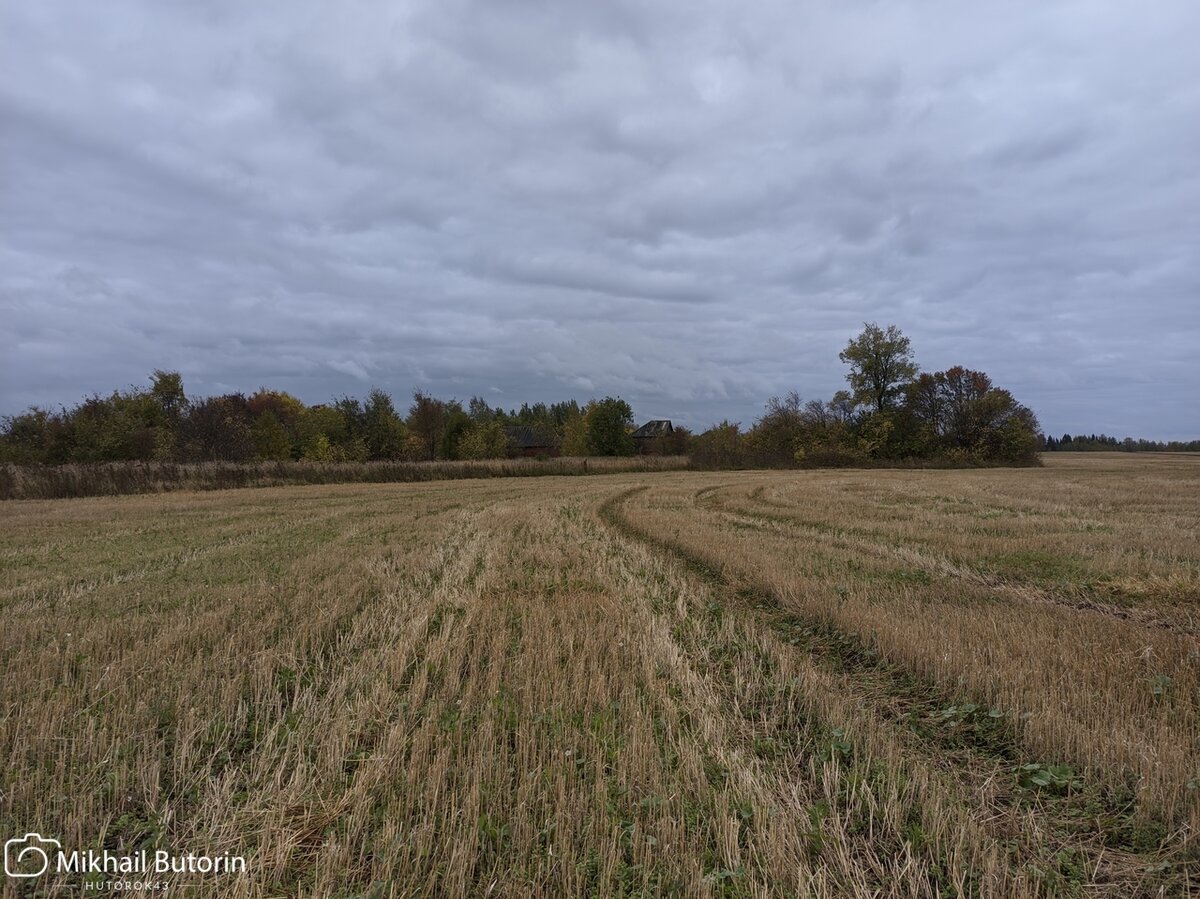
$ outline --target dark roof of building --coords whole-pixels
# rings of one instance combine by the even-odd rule
[[[671,420],[651,420],[644,424],[633,432],[631,436],[636,439],[661,437],[673,434],[673,426]]]
[[[517,426],[506,426],[505,431],[508,438],[520,449],[553,447],[554,440],[531,426]]]

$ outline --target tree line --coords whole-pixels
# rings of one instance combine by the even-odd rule
[[[477,460],[510,457],[520,452],[511,435],[514,425],[530,429],[546,449],[572,456],[621,456],[635,453],[633,409],[620,397],[530,404],[505,411],[476,396],[465,404],[417,391],[403,414],[384,390],[372,389],[364,400],[345,396],[325,404],[308,405],[287,392],[264,388],[250,395],[188,396],[180,372],[155,370],[149,385],[92,397],[57,412],[36,407],[4,419],[0,431],[0,462],[43,465],[127,461],[191,462],[296,460],[318,462]],[[770,399],[762,416],[748,430],[726,420],[696,436],[679,426],[673,435],[655,440],[653,452],[690,455],[695,465],[714,467],[787,466],[856,466],[917,460],[934,464],[1034,464],[1044,444],[1035,415],[982,373],[959,366],[931,373],[918,369],[909,339],[894,326],[870,324],[841,351],[849,387],[829,399],[804,402],[796,392]]]
[[[1072,451],[1079,452],[1112,451],[1129,452],[1200,452],[1200,440],[1186,441],[1158,441],[1128,437],[1121,440],[1104,434],[1076,435],[1065,433],[1060,437],[1046,436],[1042,450],[1049,452]]]
[[[466,404],[417,392],[403,415],[389,394],[376,387],[362,400],[345,396],[327,404],[307,405],[288,392],[264,388],[248,396],[241,393],[199,398],[188,397],[179,372],[155,370],[148,388],[135,387],[106,396],[94,395],[73,407],[54,411],[38,408],[5,418],[0,429],[0,462],[23,464],[54,464],[129,461],[188,462],[230,461],[235,462],[295,460],[321,462],[476,460],[512,457],[518,452],[508,428],[522,425],[539,435],[539,443],[568,455],[633,455],[633,411],[626,401],[610,396],[581,405],[575,401],[527,404],[509,411],[490,406],[483,398],[474,397]],[[687,431],[675,442],[686,450]],[[660,448],[665,452],[676,451],[675,445]]]

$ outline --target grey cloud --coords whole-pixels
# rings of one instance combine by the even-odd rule
[[[842,385],[837,351],[865,320],[894,322],[912,336],[924,366],[980,366],[1038,411],[1048,429],[1196,437],[1200,419],[1191,369],[1200,334],[1200,173],[1200,65],[1191,45],[1200,7],[1177,0],[1146,8],[1068,0],[975,6],[950,2],[681,3],[421,2],[153,3],[131,0],[84,6],[52,0],[5,9],[0,46],[0,414],[144,380],[151,367],[179,367],[193,392],[280,386],[314,402],[376,383],[402,396],[417,387],[462,397],[478,391],[511,402],[620,391],[642,413],[704,425],[724,416],[749,422],[770,393],[828,394]]]

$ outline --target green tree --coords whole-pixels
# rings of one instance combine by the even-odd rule
[[[349,430],[346,420],[339,408],[335,406],[319,405],[305,408],[297,420],[295,426],[297,442],[304,456],[308,458],[310,448],[316,445],[317,439],[323,437],[331,453],[339,446],[344,446],[350,439]]]
[[[322,462],[330,462],[334,460],[334,453],[328,437],[322,433],[316,433],[304,446],[302,457],[303,461]]]
[[[562,438],[561,451],[564,456],[586,456],[589,452],[587,437],[587,423],[582,410],[576,409],[573,415],[566,418],[562,427]]]
[[[956,366],[945,371],[922,374],[908,386],[905,406],[897,415],[898,420],[911,419],[916,436],[912,452],[924,456],[945,455],[965,461],[1001,461],[1024,464],[1036,462],[1036,453],[1041,444],[1037,419],[1030,410],[1018,403],[1008,391],[995,387],[986,373]]]
[[[472,396],[468,404],[467,412],[472,421],[476,423],[486,423],[492,421],[496,416],[497,410],[493,410],[489,405],[484,398],[477,396]]]
[[[760,463],[768,465],[787,465],[794,461],[795,453],[800,445],[806,429],[802,400],[797,392],[793,391],[782,397],[773,396],[767,401],[765,413],[756,423],[747,436],[749,446]]]
[[[335,462],[355,462],[367,460],[369,453],[365,436],[365,411],[361,402],[356,398],[344,396],[334,401],[332,408],[339,417],[342,424],[335,437],[333,432],[326,432],[330,437]]]
[[[73,433],[65,415],[59,415],[33,406],[22,414],[4,417],[0,438],[0,462],[23,464],[58,464],[69,460],[72,451]]]
[[[166,462],[175,460],[178,456],[180,424],[187,407],[187,398],[184,391],[182,377],[179,372],[156,369],[151,374],[151,395],[160,408],[163,421],[153,426],[154,436],[154,445],[152,456],[156,461]]]
[[[889,457],[896,428],[892,415],[876,411],[866,415],[858,422],[857,433],[858,450],[867,458],[876,459]]]
[[[457,399],[445,403],[445,417],[440,444],[441,457],[448,459],[466,458],[461,455],[460,445],[472,427],[472,419]]]
[[[477,460],[500,458],[510,456],[511,444],[503,424],[497,419],[473,425],[458,444],[459,458]]]
[[[363,435],[369,458],[379,460],[405,458],[408,434],[404,423],[396,412],[390,396],[378,387],[370,391],[364,409],[362,421]]]
[[[408,426],[419,440],[423,458],[431,460],[436,458],[446,426],[447,411],[445,403],[418,390],[413,396],[413,402],[409,409]]]
[[[81,462],[143,460],[153,459],[161,449],[161,429],[166,426],[164,414],[157,401],[149,391],[134,389],[124,392],[115,391],[108,397],[92,396],[69,413],[73,437],[71,455],[72,460]]]
[[[691,458],[694,464],[701,467],[722,468],[732,468],[743,467],[746,463],[746,436],[741,432],[739,423],[733,423],[725,420],[694,438],[692,447]]]
[[[155,399],[162,410],[165,418],[173,424],[177,423],[187,404],[187,399],[184,391],[182,377],[179,372],[156,369],[151,374],[151,394]]]
[[[271,411],[265,411],[255,419],[251,429],[256,457],[261,460],[289,460],[292,456],[292,443],[287,431],[276,415]]]
[[[852,368],[847,376],[856,403],[870,407],[876,412],[883,412],[894,406],[894,401],[919,371],[913,357],[910,341],[894,324],[882,329],[874,323],[866,323],[861,334],[850,341],[839,355],[840,360]]]
[[[601,456],[623,456],[632,455],[636,449],[630,433],[633,425],[633,413],[628,403],[620,398],[607,397],[603,400],[591,402],[585,414],[587,447],[590,454]]]
[[[855,426],[863,416],[855,416],[852,397],[845,391],[838,391],[830,401],[813,400],[806,403],[802,412],[803,425],[801,438],[797,443],[794,455],[795,462],[807,467],[835,467],[859,464],[865,461],[859,441],[854,434]]]
[[[1041,443],[1038,419],[1032,410],[1018,404],[1013,399],[1011,408],[999,410],[1000,418],[993,431],[993,451],[999,460],[1015,464],[1035,465],[1040,463],[1037,458]]]

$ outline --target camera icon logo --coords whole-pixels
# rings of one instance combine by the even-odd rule
[[[45,873],[50,864],[50,853],[57,849],[61,849],[61,844],[58,840],[42,837],[39,833],[30,832],[21,837],[7,840],[4,845],[4,864],[6,876],[17,878],[35,878]]]

